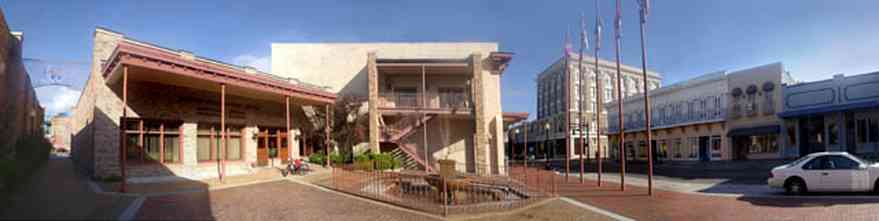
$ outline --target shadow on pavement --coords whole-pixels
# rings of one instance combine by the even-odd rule
[[[744,196],[736,198],[738,200],[748,202],[754,205],[774,207],[829,207],[839,205],[871,204],[875,204],[879,203],[879,196],[869,194],[869,193],[818,193],[801,196],[775,197]],[[775,196],[788,196],[780,193]]]

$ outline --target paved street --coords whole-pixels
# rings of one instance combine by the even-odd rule
[[[875,220],[879,211],[879,197],[862,196],[858,197],[839,196],[833,195],[809,197],[782,197],[748,196],[730,197],[659,190],[654,191],[654,196],[647,196],[647,188],[631,185],[627,185],[626,191],[620,191],[618,183],[604,182],[600,188],[594,181],[581,184],[573,176],[569,183],[564,183],[564,176],[554,176],[559,185],[559,194],[563,196],[637,220],[821,220]]]

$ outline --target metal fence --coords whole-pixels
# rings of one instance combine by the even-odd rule
[[[358,165],[344,165],[333,168],[331,179],[321,184],[326,187],[351,194],[429,213],[446,216],[452,214],[464,214],[501,211],[518,208],[545,199],[556,196],[556,175],[548,171],[532,168],[510,167],[510,176],[480,176],[460,173],[453,176],[444,178],[437,174],[428,174],[421,171],[391,171],[374,170]]]

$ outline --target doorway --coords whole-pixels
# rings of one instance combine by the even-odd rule
[[[824,136],[824,121],[823,116],[814,116],[802,118],[799,122],[799,126],[802,136],[800,136],[800,157],[816,152],[824,151],[826,149],[825,145]]]
[[[703,137],[699,137],[699,142],[698,140],[699,146],[699,157],[700,161],[708,161],[710,160],[709,149],[709,137],[705,136],[701,136]]]

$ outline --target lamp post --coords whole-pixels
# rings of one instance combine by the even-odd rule
[[[544,142],[544,154],[545,158],[544,159],[547,164],[548,164],[549,160],[548,156],[547,143],[549,142],[550,136],[549,137],[550,129],[550,125],[549,123],[545,123],[544,127],[545,135],[546,138]]]

